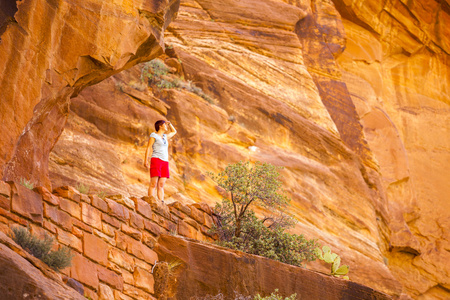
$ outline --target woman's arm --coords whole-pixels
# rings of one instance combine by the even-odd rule
[[[169,128],[171,132],[170,132],[167,134],[167,138],[170,139],[177,133],[177,131],[171,123],[172,122],[167,122],[169,126]]]
[[[155,141],[155,138],[151,137],[150,137],[147,148],[145,153],[144,166],[147,168],[149,168],[148,158],[149,154],[151,157],[153,150],[153,148],[152,147]]]

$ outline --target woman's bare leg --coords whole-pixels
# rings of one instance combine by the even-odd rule
[[[164,202],[164,185],[167,179],[168,178],[160,177],[157,183],[157,195],[160,201]]]
[[[155,195],[155,192],[159,178],[160,177],[151,177],[148,192],[148,196],[151,197]]]

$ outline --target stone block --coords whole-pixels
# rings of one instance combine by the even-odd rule
[[[134,300],[134,299],[124,294],[123,293],[116,290],[114,292],[114,298],[112,299],[119,300]]]
[[[134,262],[134,258],[128,254],[118,249],[114,248],[110,248],[109,251],[108,255],[108,259],[113,263],[119,266],[128,271],[133,272],[135,263]]]
[[[112,226],[106,223],[102,223],[102,232],[107,235],[111,237],[114,237],[115,235],[115,228]]]
[[[179,222],[175,223],[169,221],[167,222],[169,234],[171,232],[177,232],[178,228],[178,223]]]
[[[133,273],[126,271],[122,269],[121,272],[122,278],[124,279],[124,283],[130,284],[131,285],[135,285]]]
[[[156,245],[157,241],[152,235],[144,231],[143,233],[142,242],[149,247],[153,249],[154,246]]]
[[[12,191],[11,211],[16,213],[24,217],[42,225],[43,221],[43,205],[42,196],[39,194],[19,184],[14,184]]]
[[[60,209],[68,213],[72,216],[80,220],[81,218],[81,208],[79,204],[79,202],[76,202],[65,198],[61,198],[60,201]]]
[[[156,224],[150,221],[146,220],[144,220],[144,228],[154,234],[155,236],[159,236],[161,233],[161,227]]]
[[[122,232],[123,232],[135,239],[139,241],[141,240],[142,236],[142,235],[141,231],[140,231],[125,224],[122,224],[121,228]]]
[[[100,238],[92,234],[85,233],[83,239],[83,251],[85,256],[102,265],[106,266],[108,263],[108,259],[109,245],[104,241]]]
[[[174,202],[171,204],[169,205],[171,206],[182,212],[187,215],[190,215],[191,213],[191,208],[177,201],[178,202]]]
[[[113,271],[101,266],[97,266],[97,268],[99,280],[104,282],[111,286],[115,289],[117,289],[121,291],[123,290],[123,284],[124,282],[122,277]]]
[[[102,199],[97,196],[93,195],[92,195],[88,197],[90,197],[92,206],[93,206],[99,209],[103,212],[108,212],[108,206],[106,201]]]
[[[144,260],[148,263],[153,264],[158,260],[158,257],[157,253],[145,245],[141,243],[134,240],[127,245],[127,252],[135,256],[140,259]]]
[[[75,279],[84,284],[95,289],[97,289],[99,283],[97,270],[97,266],[92,262],[76,252],[72,260],[72,265],[70,269],[70,276]]]
[[[8,196],[8,198],[3,195],[0,195],[0,207],[8,211],[10,211],[11,207],[11,200]]]
[[[116,245],[119,249],[126,250],[129,244],[135,240],[129,236],[119,231],[116,231],[115,242],[116,240]]]
[[[205,215],[205,221],[204,225],[208,228],[212,228],[214,224],[213,219],[210,215],[206,214]]]
[[[130,216],[129,211],[126,207],[110,199],[106,199],[109,208],[108,213],[109,215],[125,222],[129,220]]]
[[[56,234],[56,230],[57,228],[54,224],[44,219],[43,223],[43,227],[49,231],[54,234]]]
[[[124,284],[124,288],[123,293],[132,297],[136,299],[145,299],[147,300],[152,299],[156,299],[149,294],[137,288],[132,285]]]
[[[60,198],[57,196],[52,194],[47,188],[40,186],[33,189],[33,190],[41,195],[43,200],[53,205],[54,205],[58,206],[60,203]]]
[[[205,220],[204,216],[204,212],[198,209],[193,206],[191,206],[191,214],[190,216],[199,223],[202,224],[204,224]]]
[[[90,205],[91,201],[91,200],[89,196],[85,194],[80,194],[81,201],[87,203],[89,203]]]
[[[92,233],[93,231],[92,227],[91,227],[79,220],[74,218],[72,218],[72,224],[77,227],[89,233]]]
[[[0,216],[2,216],[11,220],[16,223],[20,224],[24,226],[26,226],[28,225],[28,221],[27,221],[22,218],[21,218],[14,214],[9,211],[6,210],[0,207]]]
[[[82,252],[82,243],[81,239],[70,233],[59,228],[57,228],[57,239],[60,243],[75,249],[76,250],[80,252]]]
[[[135,285],[140,288],[149,293],[154,293],[154,279],[152,274],[145,270],[138,267],[136,267],[134,273]]]
[[[76,291],[81,295],[85,295],[85,291],[84,287],[81,283],[74,279],[66,276],[63,278],[63,282],[68,286],[72,288]]]
[[[183,221],[180,221],[178,225],[178,234],[189,238],[196,239],[197,237],[197,231],[195,228]]]
[[[98,300],[108,300],[115,299],[114,296],[113,290],[108,286],[104,284],[100,283],[99,285]]]
[[[173,216],[171,217],[175,216],[179,219],[183,219],[187,216],[184,213],[178,210],[174,207],[172,206],[168,206],[169,208],[169,210]]]
[[[102,229],[102,215],[101,211],[95,208],[89,204],[82,202],[81,205],[82,221],[91,226],[100,230]]]
[[[84,290],[84,294],[85,298],[86,298],[90,300],[92,299],[93,300],[98,300],[98,296],[97,292],[96,292],[89,288],[85,288]]]
[[[11,189],[10,185],[6,182],[2,181],[0,181],[0,195],[4,196],[5,197],[10,198],[11,196]]]
[[[121,222],[115,218],[112,217],[105,213],[102,213],[102,221],[103,221],[111,225],[116,228],[120,228]]]
[[[139,199],[137,201],[137,211],[145,217],[149,219],[151,219],[153,214],[152,211],[150,204],[149,204],[143,200]]]
[[[68,186],[61,186],[63,187],[56,188],[53,192],[53,194],[58,195],[58,196],[72,200],[76,202],[80,202],[81,201],[81,197],[79,191],[77,191],[74,187]]]
[[[78,237],[81,238],[83,237],[83,233],[84,234],[82,230],[74,226],[72,228],[72,234],[73,234]]]
[[[144,218],[138,214],[134,212],[130,212],[130,226],[134,227],[140,230],[144,229]]]
[[[199,224],[194,220],[190,218],[186,218],[184,221],[188,224],[195,228],[197,231],[199,228]]]
[[[107,198],[113,200],[118,203],[122,204],[133,210],[135,209],[135,206],[134,201],[125,196],[121,194],[116,194],[118,195],[111,195],[107,196]]]
[[[73,223],[72,225],[72,219],[70,215],[60,210],[56,207],[49,205],[46,203],[44,203],[44,214],[46,218],[48,218],[56,224],[68,231],[72,230]]]
[[[112,237],[107,235],[100,231],[95,229],[94,232],[94,234],[102,239],[107,243],[112,246],[115,247],[116,245],[115,237]]]
[[[135,261],[135,268],[139,267],[140,268],[146,270],[151,271],[152,267],[153,267],[152,265],[145,262],[141,260],[137,259]]]
[[[212,210],[210,206],[206,203],[202,202],[203,203],[195,203],[190,206],[195,208],[204,212],[210,215],[212,214]]]

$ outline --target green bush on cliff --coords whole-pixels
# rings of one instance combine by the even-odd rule
[[[296,300],[296,294],[292,294],[291,296],[287,297],[284,298],[284,297],[278,294],[278,289],[275,289],[275,292],[271,293],[271,295],[269,296],[263,297],[259,295],[259,294],[254,297],[253,300]]]
[[[41,260],[49,266],[55,270],[63,269],[70,266],[72,257],[71,250],[66,247],[62,247],[55,251],[51,251],[53,244],[53,238],[45,234],[43,239],[38,238],[38,237],[30,233],[28,229],[18,226],[16,226],[11,228],[13,234],[12,235],[13,240],[25,250],[37,258]]]
[[[316,257],[314,250],[318,245],[315,240],[308,240],[301,235],[287,233],[286,229],[294,225],[294,220],[282,212],[289,200],[286,196],[280,193],[281,183],[278,178],[279,177],[278,168],[270,164],[258,162],[254,164],[240,162],[228,165],[225,170],[217,175],[210,175],[229,195],[231,199],[224,198],[221,203],[216,203],[215,212],[218,216],[219,222],[217,226],[213,226],[212,232],[219,236],[218,244],[230,248],[276,260],[293,265],[301,266],[303,261],[313,261]],[[272,215],[259,220],[249,207],[253,204],[259,204],[271,211]]]
[[[159,89],[173,89],[186,90],[195,94],[201,97],[209,103],[214,104],[214,100],[208,95],[199,87],[197,87],[191,80],[184,80],[183,76],[181,78],[174,74],[171,74],[171,70],[162,60],[158,59],[153,59],[142,66],[140,78],[141,82],[156,86]],[[141,87],[134,82],[129,85],[136,89],[141,90]]]

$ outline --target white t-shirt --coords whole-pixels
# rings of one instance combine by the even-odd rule
[[[152,147],[153,151],[151,157],[159,158],[160,159],[168,162],[168,142],[166,134],[163,134],[163,137],[154,132],[152,133],[151,133],[150,137],[153,137],[155,140]]]

